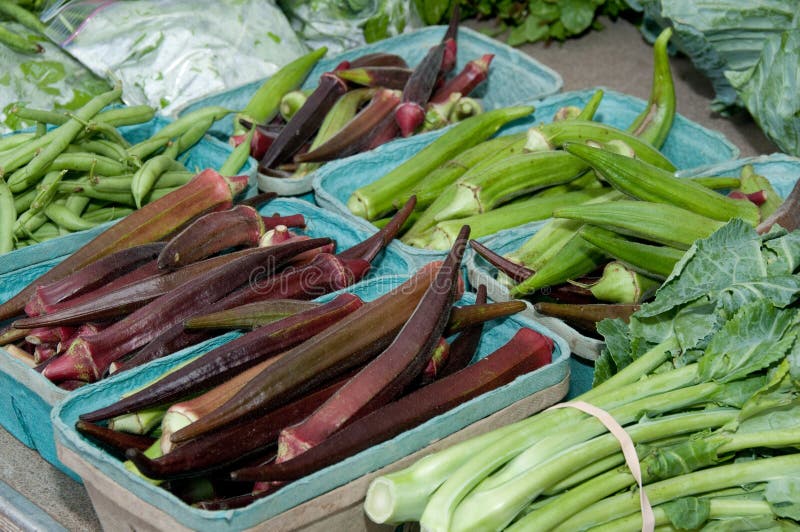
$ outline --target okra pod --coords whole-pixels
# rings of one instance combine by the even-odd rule
[[[371,134],[382,120],[392,112],[400,100],[397,90],[379,89],[375,94],[370,103],[337,132],[317,147],[307,152],[299,154],[294,157],[295,162],[324,162],[345,157],[365,150],[371,141]]]
[[[424,121],[424,106],[429,100],[438,77],[442,64],[446,43],[439,43],[431,48],[412,72],[403,89],[402,102],[395,110],[395,119],[402,135],[406,137],[412,134]]]
[[[773,187],[770,181],[766,178],[756,173],[752,165],[748,164],[742,168],[741,173],[740,184],[726,187],[732,189],[737,189],[746,194],[761,191],[765,194],[765,202],[758,207],[763,220],[771,215],[780,207],[782,200]],[[699,178],[694,178],[695,181]]]
[[[458,93],[464,97],[468,96],[474,89],[488,77],[489,66],[495,54],[486,54],[478,59],[473,60],[467,63],[462,71],[436,91],[429,101],[432,103],[440,103],[446,101],[451,94]]]
[[[777,224],[788,231],[793,231],[800,226],[800,208],[797,207],[800,202],[800,180],[795,185],[790,193],[776,210],[756,227],[757,233],[762,234],[769,232],[773,225]]]
[[[533,305],[536,311],[544,315],[560,319],[579,330],[591,333],[596,333],[596,324],[604,319],[620,318],[628,322],[631,315],[641,307],[637,304],[576,304],[545,302],[538,302]]]
[[[395,54],[384,52],[375,52],[373,53],[365,54],[357,58],[350,61],[348,68],[356,68],[377,66],[386,67],[392,67],[407,68],[408,66],[407,62],[400,56]]]
[[[297,89],[289,92],[283,95],[279,107],[280,114],[284,121],[288,122],[303,105],[311,92]]]
[[[680,249],[688,249],[696,240],[705,238],[725,224],[673,205],[652,203],[644,201],[621,200],[614,202],[595,204],[588,204],[560,209],[554,212],[554,217],[573,219],[591,225],[596,225],[622,234],[671,246]]]
[[[510,289],[509,293],[513,297],[520,297],[531,294],[541,289],[562,283],[585,275],[594,270],[606,260],[605,255],[592,245],[573,233],[564,245],[548,260],[537,269],[533,275]]]
[[[545,124],[532,128],[528,132],[528,143],[527,148],[532,151],[537,150],[549,150],[569,143],[576,144],[582,144],[589,141],[605,144],[611,141],[622,141],[634,151],[636,158],[667,171],[671,172],[676,170],[675,166],[660,152],[650,144],[624,131],[609,125],[593,121],[573,119]]]
[[[657,246],[629,240],[616,233],[594,226],[588,225],[580,228],[580,236],[603,251],[607,255],[626,264],[640,272],[663,279],[667,278],[671,273],[675,265],[683,255],[683,251],[667,246]]]
[[[404,193],[408,192],[430,172],[459,153],[474,146],[493,135],[498,129],[507,123],[530,114],[535,110],[530,106],[517,106],[493,110],[460,122],[419,152],[376,181],[354,191],[347,203],[349,210],[356,215],[369,220],[376,219],[399,207],[398,197],[404,202],[407,197]]]
[[[646,201],[673,205],[715,220],[726,221],[738,217],[753,225],[757,224],[760,216],[757,206],[746,200],[737,200],[729,198],[691,180],[676,178],[669,172],[653,166],[643,161],[608,151],[577,144],[567,144],[566,150],[585,161],[608,182],[615,188],[628,195]]]
[[[255,247],[264,233],[264,224],[260,215],[253,207],[238,205],[228,210],[209,213],[196,220],[168,242],[158,257],[157,264],[160,269],[175,269],[210,256],[229,248],[244,246]]]
[[[407,68],[399,67],[371,66],[373,67],[360,67],[337,71],[338,76],[347,81],[366,87],[381,87],[393,90],[402,90],[410,77],[412,70]]]
[[[654,42],[653,47],[653,77],[650,95],[646,107],[635,119],[628,129],[631,133],[658,148],[662,146],[669,134],[676,110],[676,101],[673,81],[670,69],[667,46],[672,33],[672,28],[665,28]]]
[[[483,213],[463,218],[447,220],[439,222],[433,227],[428,240],[424,247],[432,249],[448,249],[454,240],[460,225],[465,224],[475,228],[472,233],[473,238],[478,238],[492,234],[502,230],[518,226],[529,222],[551,218],[554,210],[563,207],[581,203],[604,194],[606,190],[599,188],[574,191],[542,198],[535,196],[513,202]]]
[[[427,288],[432,282],[441,263],[432,262],[420,269],[414,277],[396,289],[368,303],[321,333],[285,353],[278,362],[254,379],[223,407],[172,435],[172,441],[178,443],[284,404],[317,385],[323,380],[343,373],[362,364],[383,350],[392,340],[416,307]]]
[[[448,357],[444,364],[441,368],[436,377],[440,379],[457,372],[468,366],[477,351],[484,327],[484,322],[468,327],[461,331],[456,339],[451,343]],[[485,305],[487,302],[487,290],[486,285],[482,284],[478,286],[475,301],[475,305]]]
[[[319,85],[306,101],[302,108],[298,111],[281,131],[259,162],[259,170],[263,173],[287,160],[291,159],[303,145],[313,136],[336,101],[348,90],[345,82],[332,73],[326,73],[321,76]]]
[[[445,260],[439,269],[433,283],[427,289],[415,310],[389,346],[346,383],[337,393],[310,416],[296,425],[284,429],[279,436],[277,461],[289,460],[321,442],[345,424],[393,400],[418,377],[428,363],[446,325],[453,303],[459,296],[460,265],[469,234],[469,226],[464,226]]]
[[[363,306],[359,298],[350,294],[342,294],[330,302],[276,321],[258,328],[212,350],[149,386],[109,406],[80,416],[82,420],[96,421],[154,406],[169,404],[221,383],[264,360],[290,349],[320,334]]]
[[[234,134],[241,134],[245,132],[245,128],[241,124],[240,119],[244,119],[253,124],[264,124],[272,120],[278,113],[281,98],[288,92],[300,87],[317,62],[327,53],[327,48],[323,46],[283,66],[260,86],[250,99],[244,109],[236,117],[234,121]]]
[[[254,329],[293,314],[317,307],[321,304],[308,301],[300,301],[285,299],[255,302],[230,309],[197,316],[187,319],[183,326],[187,329],[221,328],[226,329]]]
[[[124,456],[127,449],[137,449],[143,451],[150,447],[156,440],[152,437],[126,433],[113,430],[103,426],[79,420],[76,423],[75,427],[78,432],[91,439],[100,443],[108,450],[115,453],[120,456]]]
[[[327,243],[330,239],[311,239],[290,244],[258,250],[243,255],[189,281],[176,290],[172,290],[95,335],[77,338],[58,362],[49,365],[43,373],[46,378],[57,381],[73,378],[90,381],[98,380],[112,362],[140,347],[173,325],[198,312],[203,306],[211,304],[249,280],[256,268],[274,270],[298,253]]]

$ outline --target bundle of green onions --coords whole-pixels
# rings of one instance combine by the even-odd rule
[[[762,236],[746,223],[736,219],[692,247],[650,303],[643,305],[627,324],[620,319],[602,321],[598,327],[607,345],[596,365],[594,388],[576,398],[606,411],[623,427],[636,447],[646,495],[654,511],[656,530],[794,530],[800,515],[800,407],[798,382],[800,355],[797,297],[800,292],[800,233],[776,228]],[[429,455],[405,469],[376,478],[368,490],[364,511],[379,524],[419,521],[425,531],[468,530],[642,530],[640,492],[615,438],[597,419],[571,407],[544,412]]]

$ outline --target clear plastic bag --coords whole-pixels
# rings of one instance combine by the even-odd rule
[[[283,13],[273,2],[260,0],[73,0],[54,2],[43,14],[49,37],[99,76],[120,78],[123,85],[123,100],[128,104],[150,104],[168,115],[199,98],[269,76],[307,50],[295,33]]]
[[[412,0],[278,0],[279,4],[288,17],[295,31],[314,49],[326,45],[332,54],[419,28],[424,25]]]
[[[26,54],[17,52],[5,46],[0,46],[0,126],[0,134],[27,127],[32,124],[21,120],[11,112],[14,107],[32,107],[44,109],[57,109],[74,110],[80,107],[93,96],[109,89],[109,84],[104,80],[96,76],[86,68],[55,45],[42,38],[39,43],[45,50],[40,54]],[[26,30],[19,24],[5,22],[9,28],[24,34]]]

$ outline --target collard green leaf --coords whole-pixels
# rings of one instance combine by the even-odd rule
[[[605,319],[597,324],[597,332],[602,335],[605,341],[605,347],[614,362],[614,366],[618,369],[625,367],[632,361],[630,341],[630,330],[627,324],[619,317],[614,319]]]
[[[592,387],[595,387],[612,377],[617,371],[612,358],[608,350],[603,348],[599,357],[595,361],[593,374]]]
[[[663,509],[671,524],[677,529],[690,530],[698,529],[704,523],[708,520],[710,509],[710,504],[708,500],[695,497],[684,497],[658,506]]]
[[[770,513],[765,515],[737,517],[728,517],[710,520],[700,531],[705,532],[785,532],[789,530],[797,530],[784,528],[783,524]]]
[[[768,481],[764,496],[777,516],[790,518],[796,520],[800,519],[800,478],[792,477],[786,477]]]
[[[769,275],[776,276],[791,274],[795,272],[800,264],[800,231],[795,231],[776,238],[766,240],[763,245],[764,252],[767,262],[767,270]]]
[[[716,311],[716,304],[710,301],[706,296],[678,309],[673,322],[673,330],[683,351],[698,348],[705,348],[705,340],[717,330],[721,325],[719,317]]]
[[[780,420],[787,413],[791,416],[800,414],[795,405],[798,399],[798,387],[790,372],[790,363],[787,356],[779,365],[769,370],[766,384],[751,397],[743,406],[739,415],[739,421],[743,423],[742,429],[746,431],[759,430],[759,425],[765,423],[768,415],[774,412],[778,412],[770,422],[778,422],[780,426],[784,424]],[[751,428],[744,429],[745,424]],[[770,428],[779,428],[777,425]]]
[[[793,346],[798,329],[788,330],[797,323],[797,310],[777,310],[768,300],[756,300],[740,309],[712,338],[704,355],[699,362],[700,375],[702,379],[724,382],[740,379],[756,371],[767,367],[784,357]]]
[[[765,262],[760,250],[761,241],[759,236],[751,226],[738,219],[730,222],[708,237],[695,243],[692,247],[691,254],[684,258],[683,266],[678,275],[673,274],[660,288],[654,301],[641,307],[638,316],[654,316],[708,294],[713,299],[718,293],[736,283],[746,282],[762,278],[766,273]]]

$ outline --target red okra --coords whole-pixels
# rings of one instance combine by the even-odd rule
[[[243,191],[247,181],[235,178],[227,179],[213,170],[207,169],[199,174],[187,184],[136,211],[118,223],[110,227],[80,249],[33,282],[8,301],[0,305],[0,321],[20,314],[25,304],[30,298],[37,286],[56,281],[99,259],[116,251],[141,244],[154,242],[164,238],[186,223],[203,214],[210,211],[230,208],[234,197]]]
[[[169,479],[196,476],[229,467],[263,453],[274,447],[279,431],[283,427],[303,419],[308,416],[343,385],[344,379],[338,381],[262,416],[257,416],[227,430],[205,435],[185,443],[166,454],[154,460],[149,459],[138,449],[131,449],[127,455],[142,473],[152,479]]]
[[[338,71],[336,75],[345,80],[359,85],[371,87],[381,87],[394,90],[402,90],[404,87],[412,71],[408,68],[394,67],[361,67]]]
[[[123,457],[128,449],[135,449],[143,451],[151,447],[155,440],[151,437],[127,433],[113,430],[106,427],[92,423],[78,420],[75,427],[78,432],[103,445],[104,448]]]
[[[638,304],[603,304],[599,303],[587,304],[578,304],[539,302],[534,305],[534,309],[541,314],[558,318],[580,330],[596,334],[596,326],[598,322],[607,319],[620,318],[627,322],[632,314],[640,308]]]
[[[91,291],[127,273],[158,256],[164,246],[162,242],[131,247],[111,254],[96,261],[60,280],[49,284],[37,287],[34,295],[25,307],[25,312],[30,316],[34,316],[45,311],[47,307]]]
[[[254,379],[223,407],[172,435],[172,441],[176,443],[188,440],[251,416],[266,412],[299,396],[326,380],[330,379],[362,364],[382,351],[393,339],[412,313],[427,288],[432,282],[441,263],[432,262],[422,268],[408,281],[396,289],[366,304],[328,329],[288,351],[279,361]]]
[[[379,129],[377,127],[385,117],[390,115],[400,101],[397,91],[386,89],[379,89],[366,107],[362,110],[340,130],[319,146],[312,150],[295,156],[295,162],[323,162],[341,158],[363,151],[367,148],[373,139],[372,134]]]
[[[142,346],[177,323],[209,306],[234,289],[247,282],[257,269],[274,270],[298,253],[328,243],[329,239],[322,238],[298,242],[282,246],[254,250],[222,265],[192,280],[160,297],[95,335],[77,338],[59,360],[48,366],[43,373],[49,379],[57,381],[75,378],[81,380],[93,381],[100,378],[112,362]]]
[[[484,321],[464,329],[450,345],[449,356],[436,377],[440,379],[457,372],[468,366],[477,351],[483,331],[484,325]],[[475,300],[476,305],[486,304],[487,298],[487,290],[486,285],[481,284],[478,288]]]
[[[361,451],[391,438],[455,407],[473,398],[510,382],[519,376],[537,369],[551,362],[553,346],[552,340],[530,329],[522,328],[503,346],[479,361],[453,374],[438,380],[353,422],[313,448],[289,461],[235,471],[230,475],[233,479],[242,481],[251,480],[292,481],[338,462]]]
[[[264,172],[275,167],[285,161],[290,160],[313,135],[318,129],[328,112],[341,95],[348,90],[345,82],[332,73],[326,73],[321,76],[319,85],[309,97],[304,104],[281,131],[259,162],[259,171]]]
[[[168,242],[159,255],[157,262],[159,269],[175,269],[213,255],[227,249],[237,247],[257,247],[264,230],[264,222],[255,208],[244,205],[237,205],[228,210],[209,213],[199,218]]]
[[[417,307],[390,345],[347,383],[329,400],[314,413],[301,423],[281,431],[277,461],[287,460],[318,444],[349,421],[385,404],[399,395],[421,372],[428,363],[446,325],[451,309],[459,290],[460,263],[467,243],[469,227],[465,226],[438,272],[434,281],[426,291]]]
[[[453,93],[458,93],[463,97],[467,96],[481,83],[487,78],[490,64],[494,56],[493,54],[485,54],[481,58],[468,62],[462,71],[434,93],[430,100],[431,103],[441,103],[446,101]]]
[[[430,98],[442,65],[446,43],[440,43],[430,49],[414,70],[403,89],[402,102],[395,111],[395,118],[400,129],[402,136],[406,137],[411,135],[423,123],[425,114],[424,107]]]
[[[348,62],[348,68],[375,67],[390,67],[407,68],[408,66],[405,60],[400,56],[395,54],[383,52],[376,52],[374,53],[366,54],[359,57]]]
[[[83,420],[96,421],[134,412],[148,407],[169,404],[215,385],[269,357],[280,353],[313,337],[363,306],[361,300],[350,294],[342,294],[327,304],[307,310],[260,327],[205,354],[141,391],[126,397],[111,406],[80,416]]]

